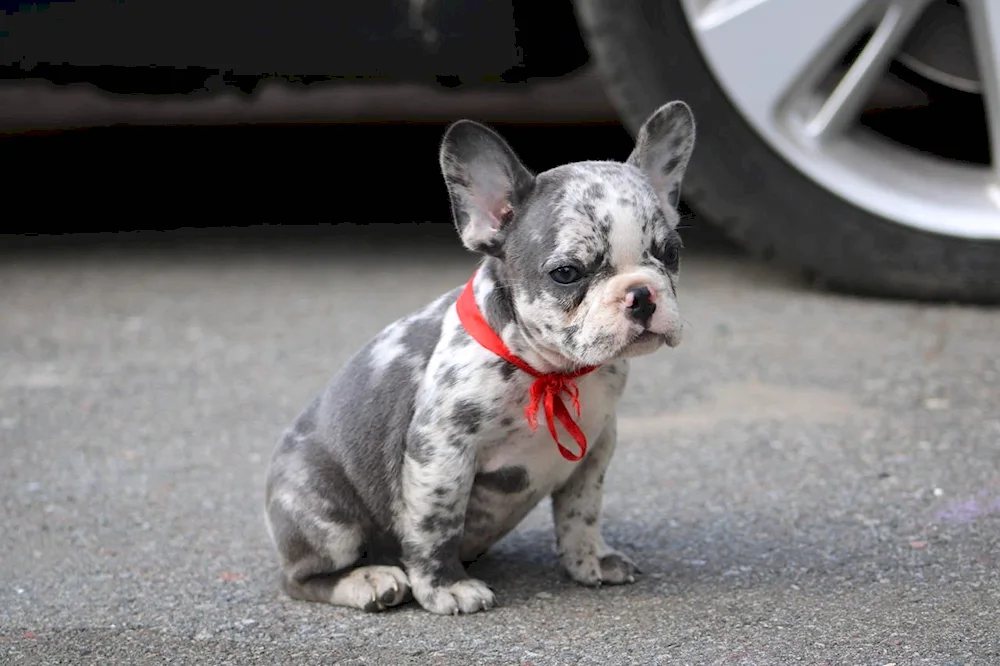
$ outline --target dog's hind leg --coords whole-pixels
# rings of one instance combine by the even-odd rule
[[[378,611],[404,602],[409,598],[410,590],[408,578],[400,567],[375,565],[359,566],[365,545],[363,531],[359,525],[323,519],[296,511],[285,502],[271,500],[267,505],[267,515],[269,530],[282,562],[282,586],[287,595],[295,599],[326,603],[369,611]]]

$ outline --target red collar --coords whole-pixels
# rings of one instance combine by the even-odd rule
[[[510,351],[498,334],[487,323],[475,300],[473,288],[474,273],[457,300],[457,312],[462,325],[472,338],[485,348],[537,379],[530,388],[529,401],[526,411],[526,418],[533,431],[537,428],[539,406],[543,403],[549,430],[563,457],[572,462],[582,459],[587,449],[586,437],[577,423],[573,419],[559,394],[566,393],[571,399],[579,419],[580,413],[579,391],[574,380],[595,370],[599,366],[589,366],[571,373],[540,373]],[[579,453],[574,453],[563,446],[558,437],[555,426],[556,418],[579,445]]]

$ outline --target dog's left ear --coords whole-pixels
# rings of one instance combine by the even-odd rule
[[[694,146],[695,136],[695,121],[690,107],[682,101],[673,101],[662,106],[647,119],[639,131],[635,147],[628,159],[627,163],[641,170],[651,182],[663,208],[676,208],[679,202],[682,179]]]
[[[524,166],[511,148],[496,132],[474,121],[460,120],[451,125],[444,134],[439,155],[440,167],[450,195],[454,222],[464,245],[472,251],[493,255],[500,254],[507,226],[533,185],[534,177]]]

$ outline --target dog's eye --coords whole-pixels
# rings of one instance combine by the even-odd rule
[[[678,247],[674,245],[666,247],[660,257],[661,260],[665,266],[672,269],[676,269],[679,261],[679,251]]]
[[[550,277],[556,282],[560,284],[570,284],[579,281],[583,276],[580,270],[572,266],[562,266],[553,270],[549,273]]]

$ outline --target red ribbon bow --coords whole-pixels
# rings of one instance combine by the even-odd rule
[[[510,351],[504,342],[485,320],[475,300],[473,286],[475,273],[467,283],[456,304],[458,316],[465,330],[482,346],[537,379],[530,388],[529,401],[525,411],[527,422],[533,431],[537,429],[539,408],[544,407],[548,428],[562,456],[572,462],[582,459],[587,449],[586,436],[573,418],[561,397],[563,393],[568,395],[579,419],[581,412],[579,390],[574,380],[595,370],[599,366],[589,366],[571,373],[540,373]],[[574,453],[565,447],[559,440],[555,425],[557,419],[579,445],[579,453]]]

